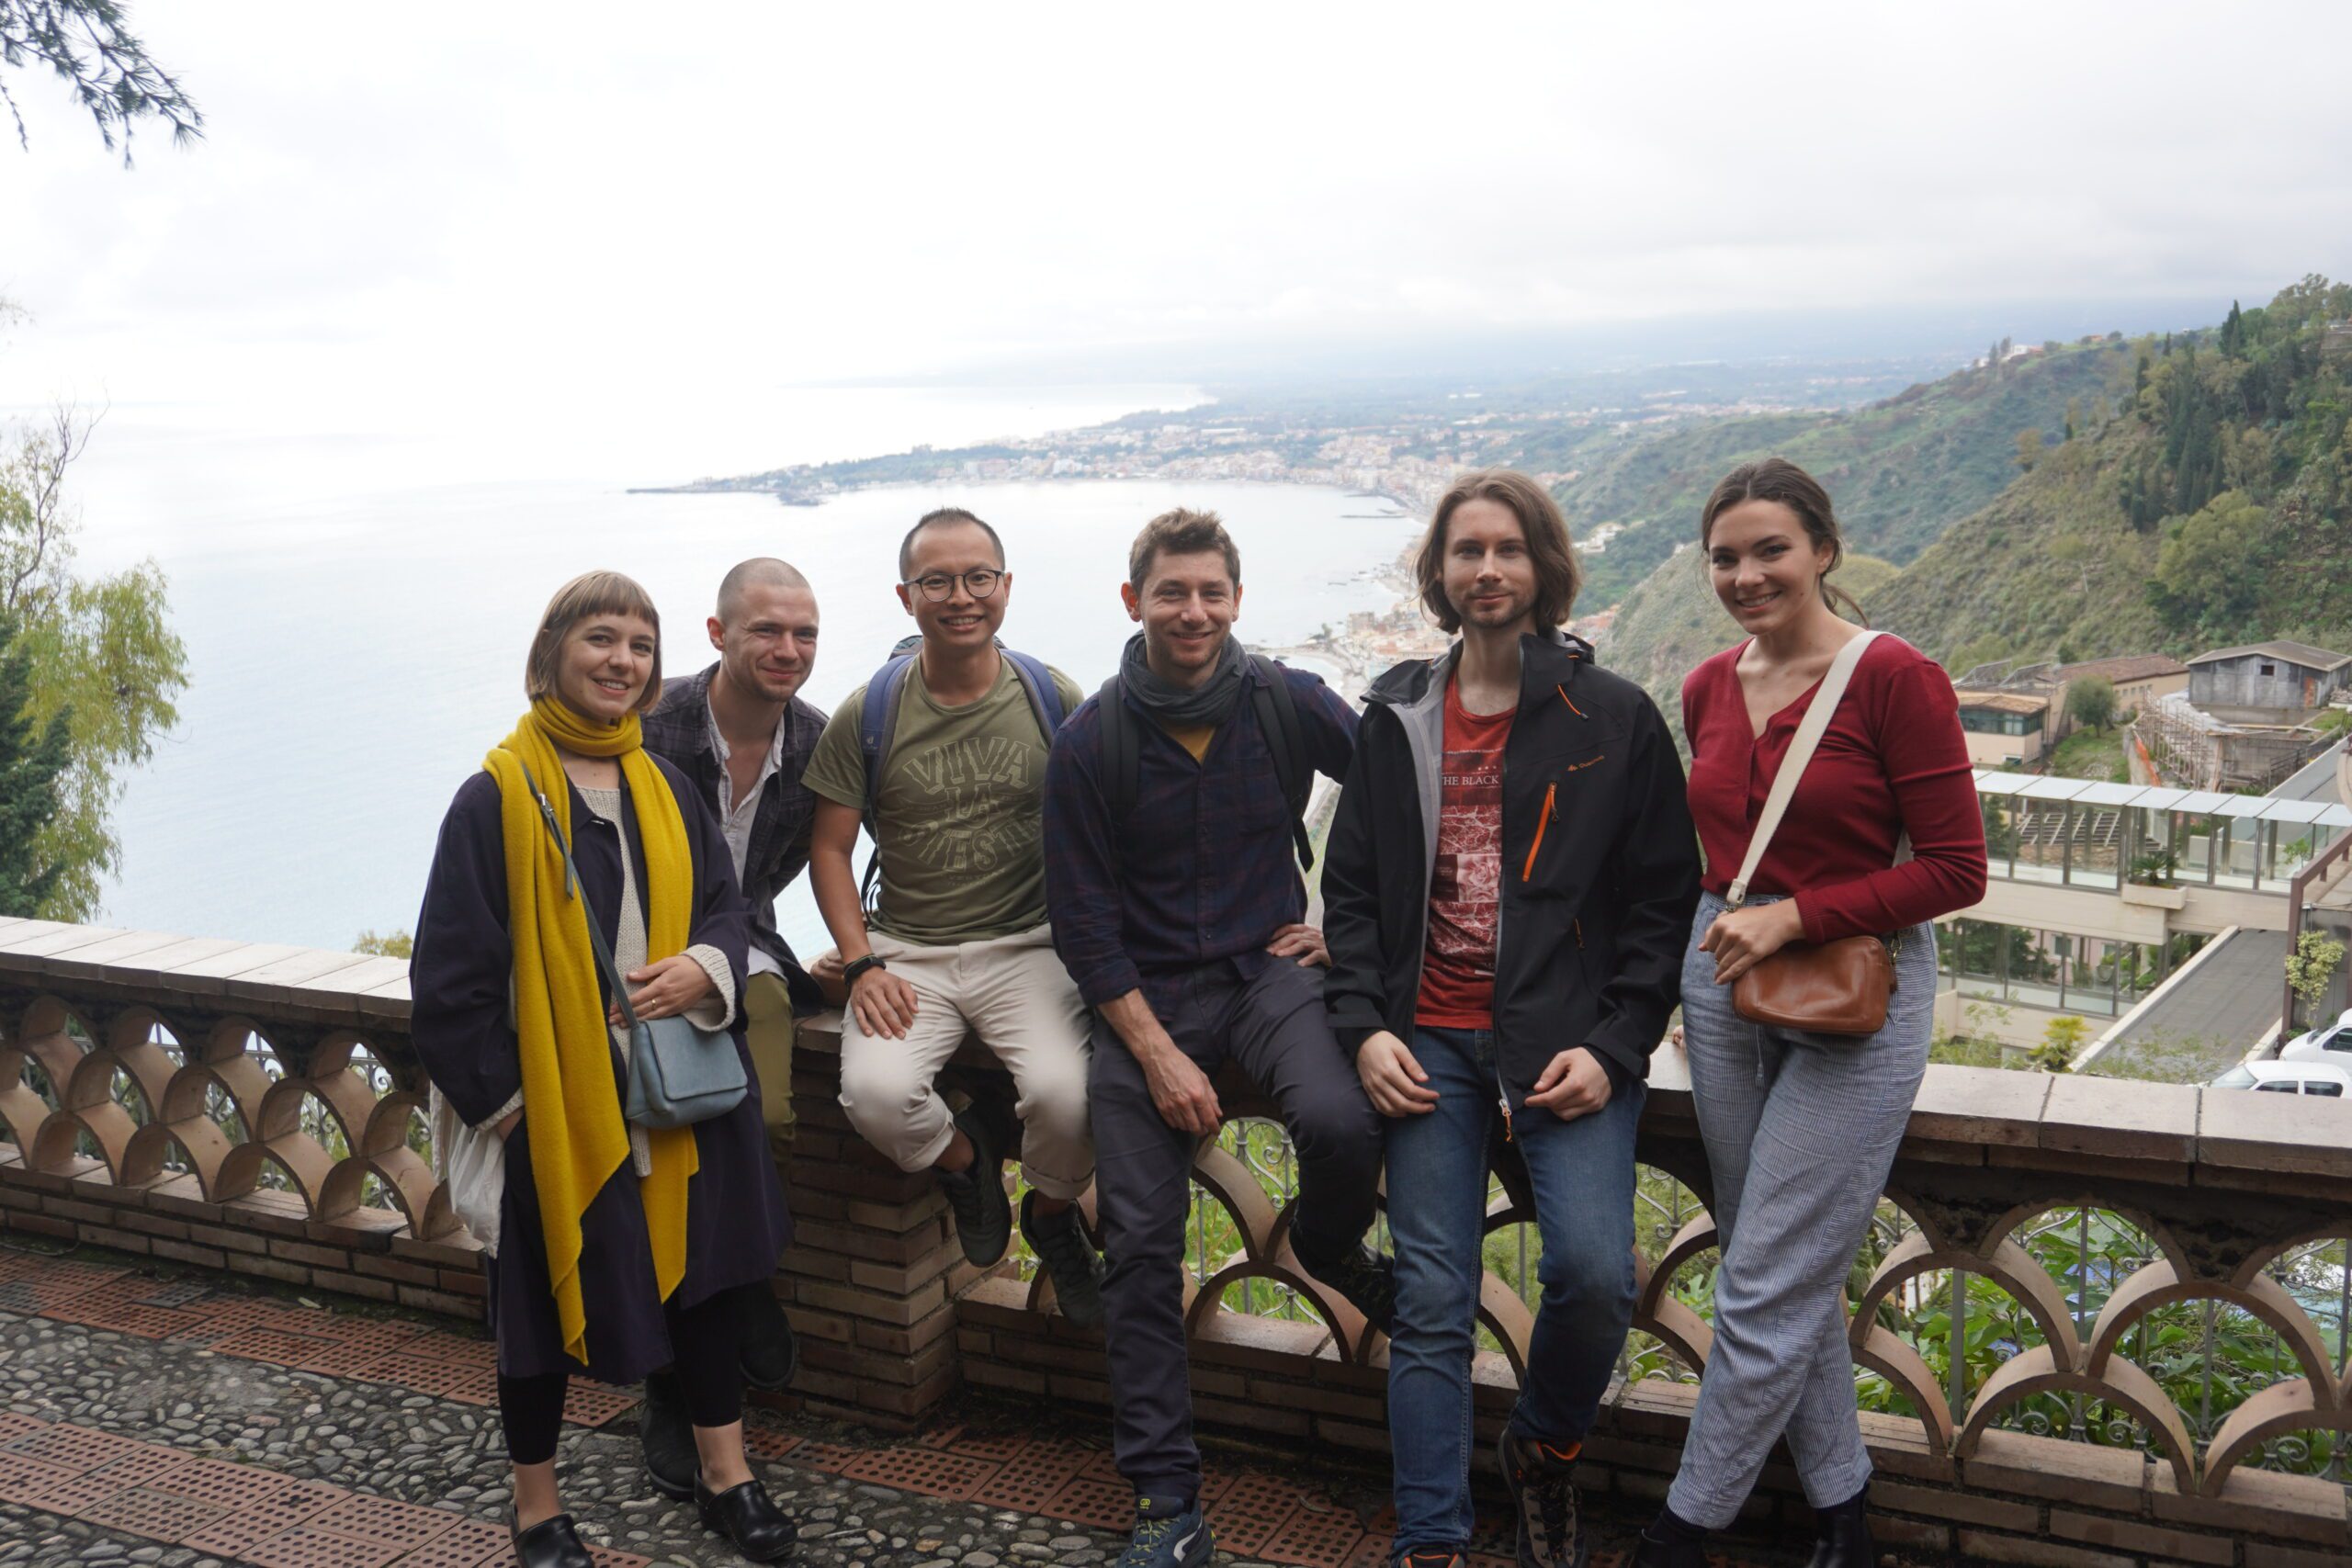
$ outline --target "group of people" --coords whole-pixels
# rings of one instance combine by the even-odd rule
[[[934,1173],[973,1264],[1001,1261],[1017,1223],[1063,1315],[1104,1334],[1117,1467],[1136,1497],[1125,1568],[1190,1568],[1210,1558],[1186,1363],[1183,1260],[1193,1156],[1223,1121],[1215,1077],[1229,1063],[1277,1105],[1298,1159],[1286,1258],[1387,1335],[1398,1562],[1459,1568],[1472,1538],[1472,1383],[1490,1162],[1507,1145],[1524,1167],[1541,1238],[1540,1294],[1519,1402],[1497,1453],[1527,1568],[1582,1563],[1574,1470],[1624,1344],[1634,1303],[1634,1146],[1648,1067],[1679,1006],[1722,1243],[1713,1348],[1679,1476],[1634,1559],[1649,1568],[1697,1568],[1784,1432],[1822,1523],[1815,1568],[1872,1562],[1842,1289],[1925,1068],[1934,979],[1933,919],[1982,896],[1984,852],[1951,685],[1931,661],[1892,637],[1867,644],[1761,865],[1732,886],[1775,775],[1833,659],[1863,629],[1837,613],[1839,530],[1827,495],[1792,464],[1768,458],[1726,476],[1702,512],[1700,546],[1742,641],[1692,671],[1682,691],[1690,775],[1657,705],[1564,630],[1579,581],[1566,520],[1538,482],[1506,469],[1464,474],[1437,504],[1416,562],[1422,603],[1453,644],[1381,675],[1358,712],[1315,676],[1243,649],[1240,550],[1214,513],[1171,510],[1136,536],[1119,596],[1137,632],[1095,694],[1001,640],[1015,580],[997,530],[962,508],[926,513],[901,544],[896,592],[916,632],[828,718],[799,697],[817,654],[816,598],[791,566],[756,558],[727,573],[707,626],[717,662],[664,682],[656,608],[630,579],[591,572],[559,590],[531,643],[525,715],[449,808],[416,932],[412,1018],[454,1201],[484,1247],[521,1562],[585,1568],[553,1464],[568,1375],[646,1384],[647,1471],[754,1562],[788,1557],[796,1532],[744,1461],[741,1390],[788,1383],[794,1354],[768,1281],[792,1231],[777,1167],[790,1148],[794,1021],[841,1008],[840,1101],[851,1125],[901,1169]],[[1730,985],[1782,948],[1860,934],[1891,939],[1898,985],[1883,1030],[1838,1042],[1740,1017]],[[633,1038],[673,1017],[731,1040],[747,1089],[729,1111],[681,1126],[630,1121]],[[775,931],[774,897],[805,868],[834,949],[802,964]],[[942,1093],[941,1071],[972,1036],[1007,1069],[1014,1100]],[[1317,773],[1341,786],[1320,861],[1321,925],[1308,924],[1306,806]],[[1391,1258],[1369,1247],[1384,1175]],[[1017,1145],[1023,1191],[1016,1213],[1002,1168]]]

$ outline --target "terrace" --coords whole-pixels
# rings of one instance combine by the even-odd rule
[[[404,967],[390,959],[15,920],[0,924],[0,1563],[69,1560],[467,1568],[496,1558],[503,1494],[478,1314],[476,1248],[451,1214],[422,1145],[422,1083],[407,1044]],[[1881,1540],[1905,1561],[2318,1568],[2352,1553],[2342,1437],[2351,1427],[2352,1106],[2188,1087],[1932,1067],[1849,1296]],[[778,1490],[812,1522],[807,1562],[1099,1562],[1125,1501],[1104,1461],[1107,1393],[1098,1337],[1072,1329],[1019,1258],[982,1272],[964,1264],[935,1188],[872,1156],[839,1114],[833,1039],[807,1030],[794,1087],[801,1129],[787,1178],[801,1233],[775,1283],[802,1335],[796,1392],[758,1415],[754,1439]],[[1284,1224],[1290,1170],[1277,1125],[1234,1083],[1235,1120],[1199,1155],[1189,1309],[1198,1420],[1218,1443],[1214,1507],[1229,1549],[1266,1563],[1374,1562],[1384,1549],[1385,1341],[1289,1262]],[[1679,1061],[1662,1049],[1643,1126],[1638,1327],[1579,1474],[1613,1544],[1655,1506],[1676,1460],[1711,1341],[1709,1182]],[[582,1513],[616,1563],[707,1552],[690,1521],[635,1483],[628,1390],[580,1389],[566,1455]],[[1476,1419],[1489,1438],[1509,1410],[1525,1344],[1536,1239],[1508,1167],[1493,1181]],[[1730,1548],[1765,1561],[1802,1552],[1809,1518],[1786,1462],[1774,1462]],[[1001,1093],[997,1072],[977,1055],[957,1069],[967,1093]]]

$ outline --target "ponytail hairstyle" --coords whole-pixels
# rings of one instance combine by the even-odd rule
[[[1808,472],[1783,458],[1772,457],[1738,465],[1717,484],[1702,508],[1701,536],[1702,551],[1709,547],[1713,527],[1724,512],[1748,501],[1774,502],[1787,508],[1797,517],[1817,552],[1826,552],[1830,562],[1817,579],[1825,601],[1835,613],[1846,613],[1867,628],[1870,623],[1858,600],[1826,580],[1842,561],[1844,540],[1828,493]]]

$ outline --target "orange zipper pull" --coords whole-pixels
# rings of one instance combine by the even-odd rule
[[[1556,782],[1547,784],[1544,805],[1535,835],[1522,869],[1522,882],[1530,881],[1548,823],[1556,818]]]
[[[1512,1114],[1507,1094],[1498,1094],[1498,1102],[1505,1126],[1505,1140],[1507,1145],[1512,1141]]]

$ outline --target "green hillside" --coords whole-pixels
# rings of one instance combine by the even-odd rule
[[[1715,596],[1701,552],[1696,547],[1678,553],[1625,597],[1597,650],[1601,665],[1639,682],[1656,699],[1679,739],[1679,690],[1684,676],[1702,660],[1738,641],[1742,635]],[[1859,600],[1875,622],[1878,595],[1900,574],[1893,564],[1872,557],[1849,555],[1831,581]]]
[[[1615,452],[1556,491],[1579,539],[1612,524],[1623,527],[1600,549],[1587,551],[1587,604],[1595,608],[1617,602],[1695,534],[1704,497],[1724,473],[1739,461],[1777,453],[1808,468],[1830,489],[1853,547],[1903,564],[1916,557],[1953,523],[1987,503],[2015,478],[2018,434],[2036,429],[2052,445],[2064,440],[2070,416],[2078,426],[2102,417],[2103,406],[2129,394],[2133,363],[2132,345],[2106,339],[2088,344],[2060,345],[1987,367],[1962,370],[1862,409],[1837,414],[1762,414],[1719,421],[1670,432]]]
[[[2154,650],[2182,655],[2218,645],[2288,637],[2341,649],[2352,638],[2352,287],[2311,277],[2252,311],[2233,308],[2222,326],[2131,346],[2129,390],[2115,416],[2043,451],[2029,473],[1927,549],[1871,605],[1874,618],[1957,669],[1994,657],[2090,658]]]

